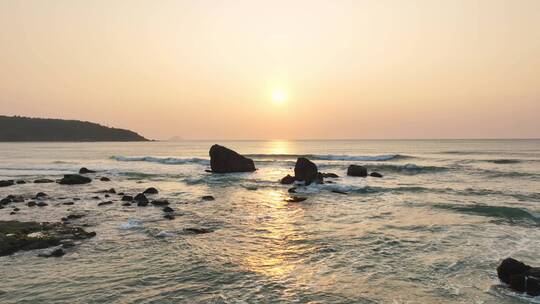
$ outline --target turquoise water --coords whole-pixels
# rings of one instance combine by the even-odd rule
[[[540,300],[511,293],[497,281],[495,269],[501,259],[512,256],[533,265],[540,265],[540,140],[433,140],[428,141],[262,141],[107,143],[0,143],[0,179],[57,178],[66,173],[76,172],[82,166],[100,171],[93,177],[108,176],[112,182],[101,182],[96,177],[90,185],[26,184],[0,188],[0,197],[17,193],[29,197],[40,191],[49,193],[48,207],[31,209],[22,204],[17,215],[10,215],[11,208],[0,209],[0,219],[55,221],[73,212],[85,212],[87,216],[77,221],[98,235],[80,244],[60,259],[39,258],[34,250],[0,258],[0,303],[525,303]],[[276,181],[292,171],[296,157],[306,155],[318,165],[320,171],[338,173],[334,183],[299,188],[299,194],[309,199],[300,203],[285,203],[290,186],[281,185]],[[94,199],[96,191],[112,188],[134,195],[150,186],[160,189],[158,197],[168,199],[175,210],[184,214],[171,221],[163,219],[161,209],[154,207],[123,207],[116,196],[113,205],[97,206],[105,197]],[[253,173],[214,175],[204,172],[208,167],[208,149],[214,143],[222,144],[254,158],[258,170]],[[361,164],[384,175],[383,179],[346,177],[346,167],[351,164]],[[197,235],[184,233],[185,227],[202,227],[212,229],[212,233]],[[70,207],[60,203],[75,197],[82,199]],[[203,195],[214,195],[215,201],[201,201]],[[344,191],[347,195],[335,193],[331,190]]]

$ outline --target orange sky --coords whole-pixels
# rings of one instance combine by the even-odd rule
[[[461,138],[540,137],[540,0],[360,1],[242,1],[140,1],[0,0],[0,114],[81,119],[134,130],[149,138],[158,139],[180,136],[187,139],[408,138]],[[287,97],[280,105],[271,100],[278,89]]]

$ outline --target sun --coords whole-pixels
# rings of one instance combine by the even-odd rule
[[[272,100],[274,104],[279,105],[284,103],[287,99],[286,93],[282,90],[281,89],[277,89],[272,92]]]

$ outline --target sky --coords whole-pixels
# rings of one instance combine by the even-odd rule
[[[232,0],[226,1],[50,0],[0,0],[0,114],[85,120],[133,130],[150,139],[166,139],[176,136],[186,139],[403,139],[426,138],[540,138],[540,0],[430,0],[282,1]]]

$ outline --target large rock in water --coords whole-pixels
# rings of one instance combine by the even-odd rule
[[[232,150],[222,146],[216,144],[211,147],[209,152],[210,156],[210,163],[212,172],[217,173],[247,172],[252,172],[256,170],[253,160],[245,157]]]
[[[301,157],[297,159],[294,170],[295,175],[295,179],[299,181],[304,181],[306,185],[308,185],[315,181],[320,180],[322,176],[319,176],[317,166],[305,157]]]
[[[348,167],[347,174],[348,176],[365,177],[368,175],[367,170],[365,167],[357,165],[351,165]]]
[[[87,177],[76,174],[67,174],[58,182],[59,184],[68,185],[84,184],[92,182],[91,181],[91,179]]]
[[[525,292],[529,295],[534,296],[540,295],[540,267],[532,267],[512,258],[505,258],[497,268],[497,273],[500,280],[510,286],[510,288],[518,292]]]

